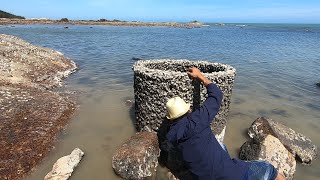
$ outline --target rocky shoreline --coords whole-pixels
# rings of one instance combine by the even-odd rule
[[[58,92],[53,89],[62,85],[62,79],[66,77],[77,69],[76,64],[72,61],[64,57],[62,53],[49,49],[35,46],[19,38],[10,35],[0,34],[0,147],[0,179],[18,179],[22,177],[44,158],[53,146],[53,143],[57,134],[66,124],[73,114],[76,107],[75,99],[67,92]]]
[[[128,21],[122,21],[116,20],[112,21],[102,20],[104,21],[98,20],[61,20],[39,19],[16,19],[0,18],[0,25],[12,25],[19,24],[23,25],[34,24],[45,24],[49,25],[53,24],[72,25],[99,25],[120,26],[149,26],[147,27],[156,26],[174,27],[181,28],[198,28],[203,26],[207,26],[202,23],[198,22],[183,23],[169,22],[150,22]]]
[[[297,167],[297,163],[309,164],[316,159],[318,151],[318,147],[307,137],[276,121],[265,117],[258,117],[248,129],[249,140],[240,147],[239,158],[246,161],[263,160],[272,164],[286,179],[290,180],[294,179],[294,175]],[[180,154],[167,144],[166,135],[167,127],[163,126],[158,132],[138,132],[120,146],[113,156],[112,162],[112,166],[116,174],[125,179],[133,179],[137,180],[144,179],[155,179],[159,165],[166,167],[168,171],[166,175],[168,180],[187,179],[192,179],[189,171],[185,167]]]

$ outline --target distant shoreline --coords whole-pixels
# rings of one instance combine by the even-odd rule
[[[208,26],[198,21],[187,23],[167,22],[149,22],[129,21],[121,21],[117,20],[112,21],[104,20],[106,21],[94,20],[64,20],[66,21],[61,20],[39,19],[18,19],[0,18],[0,25],[9,25],[20,24],[24,25],[31,24],[44,24],[51,25],[49,24],[76,25],[100,25],[121,26],[163,26],[167,27],[188,28],[198,28],[204,26]]]

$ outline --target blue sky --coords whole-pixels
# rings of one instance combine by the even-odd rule
[[[26,0],[0,0],[0,10],[6,11],[29,18],[45,17],[53,19],[60,19],[64,17],[71,19],[98,19],[102,18],[111,19],[147,21],[167,21],[186,22],[196,20],[206,22],[222,22],[226,23],[230,22],[261,23],[320,23],[320,0]]]

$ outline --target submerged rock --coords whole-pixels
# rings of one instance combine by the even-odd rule
[[[294,157],[283,145],[278,139],[271,135],[267,135],[261,142],[256,141],[258,140],[252,139],[241,146],[239,155],[240,159],[245,160],[264,160],[272,164],[278,171],[278,172],[282,174],[289,180],[293,179],[294,174],[296,170],[296,162]]]
[[[295,156],[304,163],[309,164],[316,158],[317,154],[317,146],[313,144],[311,140],[305,136],[301,134],[296,132],[290,128],[282,124],[271,119],[263,118],[265,117],[261,117],[256,119],[251,126],[248,131],[249,137],[257,139],[261,139],[265,138],[269,134],[274,136],[279,139],[282,144]]]
[[[156,133],[152,132],[139,132],[134,135],[128,140],[117,150],[112,159],[112,166],[116,174],[120,176],[125,179],[151,179],[155,177],[156,169],[158,165],[158,158],[160,154],[160,151],[158,143],[158,139]]]
[[[125,105],[129,107],[133,106],[134,104],[134,100],[131,100],[129,99],[125,101]]]
[[[142,58],[136,57],[132,57],[132,60],[135,61],[142,60]]]
[[[320,82],[319,82],[315,84],[318,85],[316,86],[320,87]]]
[[[64,92],[58,92],[49,90],[54,87],[62,85],[62,79],[66,77],[71,73],[75,71],[76,67],[74,62],[66,58],[59,52],[49,49],[35,46],[19,38],[10,35],[0,34],[0,134],[0,179],[18,179],[31,170],[35,165],[41,161],[52,147],[57,133],[63,128],[72,115],[76,107],[74,99]]]
[[[76,148],[70,153],[72,154],[59,158],[53,166],[52,170],[45,176],[44,180],[67,180],[71,175],[74,170],[75,167],[77,167],[81,160],[84,153],[81,149],[77,148]]]

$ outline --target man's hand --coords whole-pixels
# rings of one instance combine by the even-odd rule
[[[194,67],[193,68],[189,68],[187,73],[190,77],[198,79],[207,87],[208,85],[212,83],[210,80],[203,76],[203,75],[199,69]]]
[[[190,77],[194,78],[198,78],[201,74],[201,72],[198,68],[192,67],[194,68],[189,68],[187,73]]]

